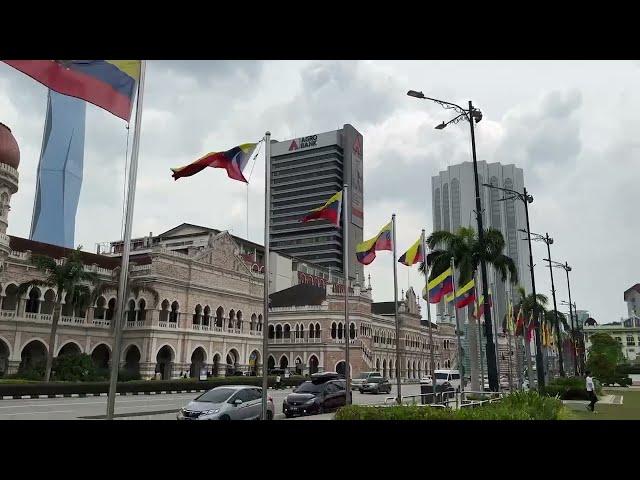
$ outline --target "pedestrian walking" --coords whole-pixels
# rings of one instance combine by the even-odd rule
[[[587,409],[595,413],[595,404],[598,400],[598,399],[595,393],[595,389],[593,379],[590,371],[586,371],[586,386],[587,394],[589,398],[590,402]]]

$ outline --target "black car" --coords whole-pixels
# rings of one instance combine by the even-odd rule
[[[305,415],[322,413],[336,409],[346,404],[346,385],[345,381],[337,380],[330,380],[322,383],[311,381],[305,381],[294,390],[294,392],[288,395],[283,402],[283,412],[287,418],[297,415]]]
[[[360,393],[373,393],[377,394],[382,393],[391,393],[391,385],[388,379],[384,377],[370,377],[366,382],[362,384],[359,388]]]

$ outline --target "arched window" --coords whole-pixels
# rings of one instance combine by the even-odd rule
[[[168,322],[169,314],[169,301],[165,299],[162,303],[161,306],[161,310],[159,316],[159,321],[162,322]]]
[[[304,326],[302,323],[300,326],[300,337],[298,338],[304,339]]]
[[[178,322],[179,309],[179,305],[177,301],[174,301],[171,305],[171,311],[169,315],[169,322],[176,323]]]
[[[202,308],[200,304],[195,305],[194,313],[192,319],[193,326],[194,325],[198,325],[200,324]]]
[[[146,303],[144,299],[140,299],[138,303],[138,307],[137,318],[138,321],[144,322],[146,318]]]
[[[336,339],[337,337],[337,330],[336,332],[337,327],[335,322],[332,322],[331,329],[331,337],[332,339]]]
[[[116,300],[117,299],[113,298],[108,301],[108,307],[105,313],[105,320],[112,320],[114,316],[116,305]]]
[[[300,332],[299,331],[299,326],[297,323],[295,326],[295,339],[298,339],[299,337]]]
[[[235,317],[235,312],[232,308],[229,312],[228,327],[230,329],[232,329],[234,327]]]
[[[289,325],[287,324],[284,325],[283,333],[283,337],[286,339],[290,339],[291,335],[291,330]]]
[[[104,319],[106,308],[105,310],[106,303],[106,299],[102,296],[98,298],[96,302],[96,306],[94,310],[94,319],[100,319],[100,320]],[[46,299],[46,294],[45,297]]]
[[[355,323],[351,322],[353,323],[350,323],[349,338],[351,339],[355,339],[356,335]]]
[[[269,325],[268,330],[268,338],[270,339],[274,339],[275,337],[275,330],[273,325]]]
[[[208,326],[210,326],[210,321],[211,317],[210,313],[211,311],[209,306],[208,305],[204,307],[203,325]]]
[[[259,314],[258,317],[258,330],[261,331],[262,331],[263,327],[263,318],[262,314]]]
[[[236,314],[236,327],[238,330],[242,330],[242,321],[243,315],[241,311],[239,309],[238,312]]]
[[[280,339],[283,338],[283,334],[282,325],[278,324],[276,325],[275,336],[276,339]]]
[[[26,303],[25,308],[25,313],[38,313],[39,311],[41,292],[37,287],[33,287],[29,293],[29,298]]]
[[[257,322],[257,318],[256,314],[252,314],[250,320],[250,331],[254,331],[257,327],[256,322]]]
[[[342,322],[339,322],[338,325],[338,339],[342,339],[343,337],[343,326]]]
[[[135,301],[131,299],[128,303],[127,316],[127,321],[130,322],[135,322],[136,318],[136,308]]]
[[[223,306],[219,306],[216,311],[215,326],[219,328],[222,328],[223,324],[224,311],[222,307]]]
[[[319,338],[321,337],[321,333],[320,324],[318,323],[316,323],[315,330],[315,338]]]
[[[311,322],[309,325],[309,338],[313,338],[315,337],[315,333],[314,326]]]

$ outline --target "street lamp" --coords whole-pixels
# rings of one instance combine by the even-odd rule
[[[575,303],[568,302],[563,300],[559,301],[562,305],[569,306],[571,322],[571,333],[573,349],[574,369],[574,373],[577,377],[578,373],[577,346],[578,341],[577,340],[576,330],[574,326],[573,313],[576,309]],[[576,315],[576,325],[577,323],[577,313]]]
[[[568,262],[562,263],[549,261],[555,268],[561,268],[565,270],[567,279],[567,286],[568,290],[569,302],[561,301],[561,304],[569,305],[570,312],[571,328],[571,332],[573,348],[574,369],[574,373],[577,377],[578,373],[576,347],[575,329],[574,324],[572,308],[570,288],[569,273],[572,269],[568,264]]]
[[[477,221],[478,237],[480,244],[484,244],[484,231],[483,226],[477,163],[475,141],[474,122],[479,123],[482,119],[482,115],[479,109],[474,108],[471,101],[468,102],[469,108],[465,109],[453,103],[444,101],[438,99],[427,97],[421,92],[410,90],[407,95],[418,99],[427,100],[434,102],[446,109],[451,109],[457,112],[457,116],[448,122],[439,124],[435,128],[440,130],[444,129],[447,125],[465,120],[469,123],[471,135],[472,151],[474,173],[476,213]],[[486,347],[487,371],[490,389],[493,391],[499,391],[499,385],[496,359],[496,351],[493,337],[491,313],[491,309],[486,307],[486,302],[484,306],[485,312],[485,325]],[[483,294],[485,299],[489,298],[488,291],[487,272],[485,259],[481,259],[481,273]]]
[[[542,241],[547,245],[548,255],[549,258],[544,260],[549,262],[549,268],[551,280],[552,296],[553,300],[555,323],[556,321],[556,336],[558,347],[558,360],[559,372],[561,377],[565,377],[563,362],[562,348],[558,318],[557,313],[557,307],[555,290],[552,266],[551,262],[550,245],[553,244],[553,238],[551,238],[547,232],[545,236],[531,232],[534,241]]]
[[[542,355],[541,340],[540,323],[538,320],[535,282],[534,267],[532,253],[530,226],[528,210],[528,204],[533,202],[533,196],[528,194],[526,188],[523,188],[523,193],[510,189],[488,184],[482,184],[486,187],[506,192],[511,195],[500,199],[500,202],[517,198],[524,203],[526,219],[527,230],[518,229],[527,234],[528,245],[529,249],[529,263],[533,297],[534,298],[533,307],[533,313],[536,336],[535,340],[536,350],[536,364],[538,385],[538,389],[542,389],[545,384],[544,365]]]

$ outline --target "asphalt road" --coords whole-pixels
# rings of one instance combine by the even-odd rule
[[[0,420],[66,420],[89,419],[103,419],[106,413],[107,397],[87,397],[85,398],[71,398],[0,400]],[[117,419],[136,420],[175,420],[177,411],[201,393],[185,393],[178,394],[118,396],[116,400],[115,414]],[[361,394],[357,391],[352,391],[354,404],[382,404],[388,396],[395,396],[396,390],[394,385],[391,394],[378,395],[366,394]],[[269,394],[273,399],[276,411],[275,420],[285,419],[282,411],[282,403],[284,399],[293,389],[288,388],[281,390],[275,390],[269,389]],[[418,394],[420,388],[417,384],[403,385],[402,392],[403,396]],[[302,419],[311,419],[314,417],[302,417]]]

